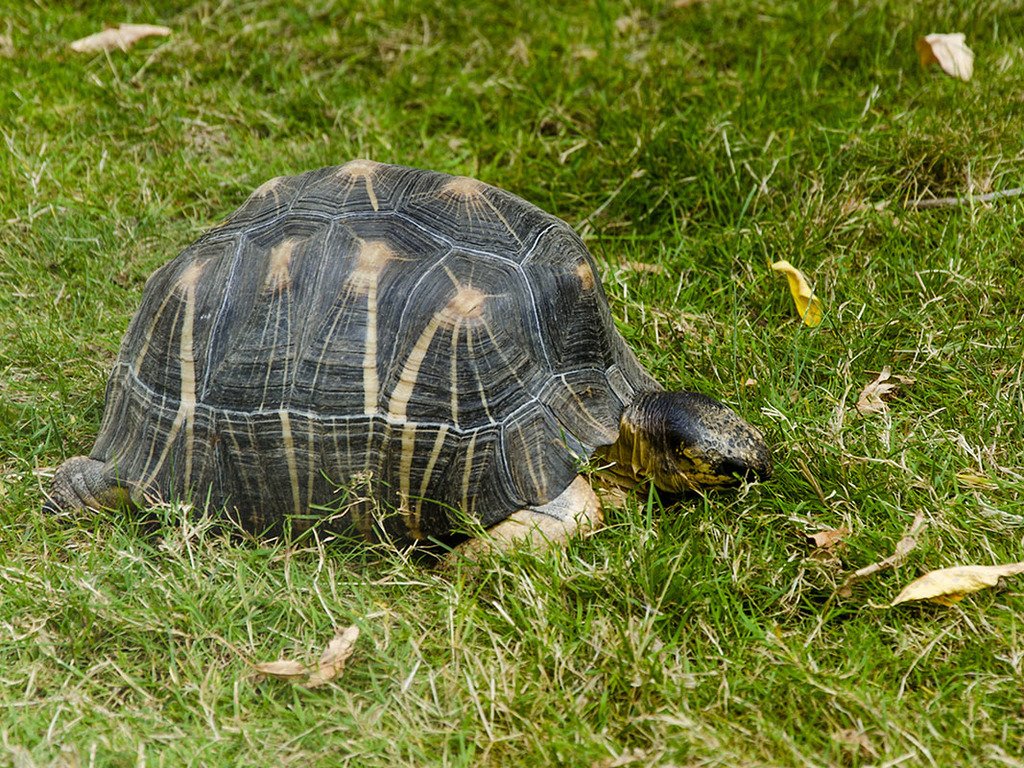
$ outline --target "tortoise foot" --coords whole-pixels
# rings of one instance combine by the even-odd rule
[[[558,497],[545,505],[518,510],[505,520],[487,530],[483,537],[470,539],[457,547],[446,559],[445,566],[450,566],[454,561],[462,559],[475,560],[484,552],[504,552],[521,545],[541,550],[561,545],[573,536],[590,532],[602,526],[603,514],[600,500],[585,478],[578,476]]]
[[[56,471],[49,496],[43,507],[44,511],[50,513],[115,507],[128,501],[128,492],[125,487],[110,479],[106,463],[86,457],[80,456],[66,460]]]

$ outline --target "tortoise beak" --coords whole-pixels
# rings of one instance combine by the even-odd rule
[[[716,469],[718,474],[737,478],[737,482],[764,482],[771,478],[773,468],[770,451],[758,432],[752,429],[757,438],[761,438],[759,443],[753,440],[749,451],[745,452],[744,456],[723,459]]]

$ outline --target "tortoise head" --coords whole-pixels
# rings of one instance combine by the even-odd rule
[[[626,459],[635,479],[648,478],[661,490],[675,492],[736,485],[741,482],[767,479],[771,473],[770,452],[762,435],[727,406],[702,394],[690,392],[648,392],[640,395],[626,408],[621,419],[619,440],[605,452],[608,458],[620,464]]]

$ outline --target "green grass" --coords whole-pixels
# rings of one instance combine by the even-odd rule
[[[927,604],[885,608],[905,582],[934,567],[1024,561],[1024,271],[1020,199],[918,212],[903,207],[908,200],[994,191],[1024,184],[1024,10],[1012,0],[919,3],[714,0],[679,9],[669,3],[427,2],[222,3],[54,4],[7,2],[0,14],[0,506],[0,765],[525,765],[618,766],[673,765],[1024,765],[1024,591],[1019,578],[948,608]],[[47,476],[64,457],[89,451],[101,414],[105,377],[148,274],[242,202],[262,180],[360,156],[477,176],[519,194],[580,227],[599,262],[621,331],[664,384],[716,393],[766,430],[778,464],[771,483],[667,506],[646,495],[609,515],[609,528],[558,553],[496,557],[480,574],[442,575],[386,553],[300,543],[285,545],[228,539],[173,508],[160,510],[155,529],[111,513],[50,518],[39,511]],[[252,678],[248,662],[290,656],[313,661],[336,627],[356,623],[363,632],[343,677],[317,691]],[[919,69],[913,41],[929,31],[963,31],[978,58],[969,84]],[[120,20],[168,24],[175,35],[106,56],[73,55],[67,42]],[[826,306],[825,323],[811,331],[795,319],[785,283],[766,266],[783,257],[807,271]],[[883,365],[915,380],[882,416],[859,417],[852,405]],[[926,523],[906,561],[836,594],[850,572],[888,556],[919,513]],[[812,554],[805,533],[843,525],[853,532],[830,557]],[[622,268],[635,260],[662,265],[663,275]],[[989,479],[983,488],[956,477],[967,471]]]

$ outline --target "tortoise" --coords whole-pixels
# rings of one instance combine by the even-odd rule
[[[90,456],[70,458],[57,469],[47,507],[51,510],[143,506],[154,499],[184,499],[226,512],[254,532],[274,535],[315,524],[404,547],[420,542],[454,540],[487,529],[491,546],[521,539],[552,543],[601,524],[601,504],[583,469],[588,462],[616,485],[649,481],[671,493],[767,478],[772,466],[763,436],[725,405],[700,393],[664,391],[641,365],[615,327],[591,254],[569,225],[514,195],[474,179],[362,160],[263,183],[237,211],[151,275],[109,378],[102,426]]]

